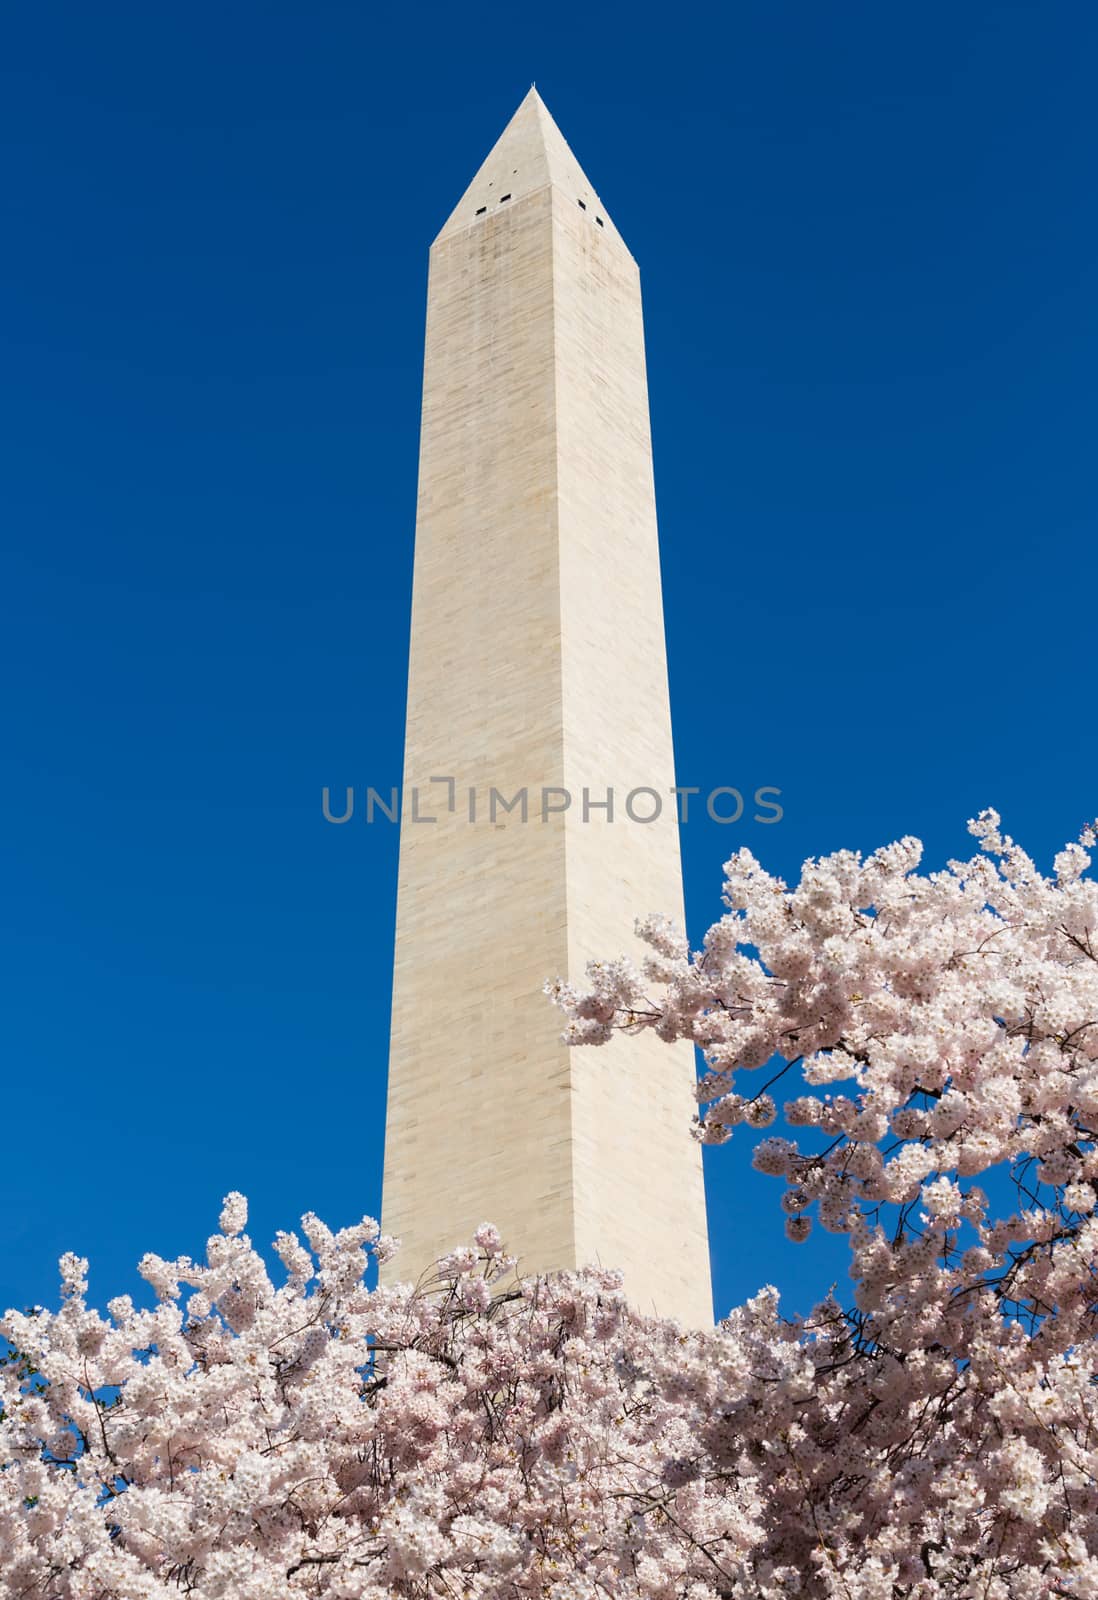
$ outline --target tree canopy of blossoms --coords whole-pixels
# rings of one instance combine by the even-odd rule
[[[779,1112],[769,1090],[780,1077],[795,1082],[782,1114],[792,1137],[769,1133],[753,1149],[753,1166],[783,1180],[787,1233],[804,1242],[813,1224],[849,1236],[854,1303],[841,1318],[846,1342],[834,1370],[816,1368],[813,1397],[782,1436],[797,1457],[805,1510],[820,1538],[813,1555],[831,1592],[847,1587],[989,1595],[1098,1595],[1098,1218],[1098,885],[1085,877],[1094,827],[1056,856],[1054,877],[1046,879],[988,811],[969,825],[982,853],[920,877],[921,843],[908,837],[865,858],[847,851],[806,863],[792,891],[742,849],[725,865],[725,916],[710,929],[699,953],[661,917],[637,924],[652,953],[641,971],[627,960],[589,964],[587,987],[548,986],[569,1017],[567,1038],[598,1045],[623,1028],[697,1043],[710,1070],[698,1081],[697,1137],[722,1145],[736,1128],[769,1129]]]
[[[282,1233],[274,1243],[286,1276],[277,1287],[243,1230],[247,1206],[233,1193],[202,1265],[145,1256],[139,1269],[158,1297],[155,1310],[137,1310],[128,1296],[110,1301],[105,1318],[85,1305],[86,1261],[63,1257],[61,1310],[8,1313],[0,1325],[13,1350],[0,1374],[0,1595],[60,1600],[273,1600],[284,1595],[344,1596],[711,1595],[737,1571],[759,1536],[759,1483],[703,1468],[702,1419],[727,1394],[741,1394],[751,1346],[766,1347],[776,1315],[767,1297],[741,1315],[742,1335],[722,1341],[631,1312],[614,1272],[593,1270],[519,1282],[492,1226],[441,1262],[433,1282],[368,1290],[363,1278],[370,1259],[392,1248],[371,1220],[334,1234],[314,1216],[303,1217],[305,1239]],[[792,1344],[773,1366],[804,1386],[805,1361]]]
[[[661,918],[639,925],[652,953],[641,970],[624,960],[590,965],[585,986],[551,985],[577,1044],[647,1027],[705,1050],[695,1135],[713,1144],[759,1130],[753,1164],[782,1180],[790,1237],[806,1240],[813,1220],[851,1242],[851,1304],[829,1295],[803,1317],[785,1316],[767,1288],[712,1330],[693,1331],[633,1311],[615,1274],[592,1270],[519,1280],[492,1227],[445,1259],[432,1282],[368,1290],[368,1260],[393,1248],[370,1221],[334,1235],[313,1216],[274,1244],[285,1268],[277,1285],[246,1236],[243,1199],[230,1195],[204,1264],[143,1259],[156,1309],[114,1299],[103,1317],[85,1304],[85,1262],[64,1258],[62,1309],[7,1315],[0,1324],[11,1350],[0,1374],[0,1594],[7,1600],[269,1600],[282,1595],[580,1599],[1034,1600],[1049,1595],[1098,1600],[1098,1150],[1098,886],[1085,877],[1091,833],[1061,853],[1047,879],[987,813],[971,826],[982,853],[923,877],[917,841],[808,862],[792,891],[741,850],[726,864],[726,914],[696,952]],[[780,1076],[793,1085],[779,1137],[771,1088]]]

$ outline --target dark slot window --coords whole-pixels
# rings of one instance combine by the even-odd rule
[[[500,204],[510,200],[512,194],[508,193],[501,196],[500,199]]]
[[[581,209],[586,210],[586,204],[582,199],[578,199],[578,204]]]
[[[600,227],[604,227],[604,223],[601,217],[596,216],[596,222]]]
[[[487,209],[486,205],[477,209],[476,214],[478,216],[485,213]]]

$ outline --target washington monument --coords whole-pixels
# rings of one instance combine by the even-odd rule
[[[546,978],[582,976],[586,960],[640,952],[632,922],[653,910],[682,919],[682,890],[638,266],[534,88],[530,90],[434,242],[430,254],[382,1223],[404,1243],[384,1279],[412,1278],[487,1221],[496,1223],[524,1274],[599,1263],[623,1269],[626,1296],[640,1310],[713,1325],[701,1152],[691,1137],[693,1051],[643,1032],[595,1049],[561,1044],[561,1017],[542,993]],[[422,821],[410,816],[406,797],[417,787]]]

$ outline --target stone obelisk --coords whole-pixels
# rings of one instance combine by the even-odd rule
[[[607,1046],[570,1048],[560,1042],[562,1020],[541,989],[556,974],[582,978],[586,960],[639,952],[633,919],[655,910],[682,919],[682,894],[639,276],[632,256],[535,90],[531,89],[432,246],[430,256],[382,1223],[404,1243],[384,1280],[405,1281],[491,1220],[528,1273],[599,1263],[623,1269],[626,1295],[639,1309],[711,1326],[712,1304],[700,1148],[691,1138],[693,1050],[646,1035],[616,1037]]]

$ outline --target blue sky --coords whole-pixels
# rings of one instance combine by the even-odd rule
[[[918,833],[934,866],[969,850],[964,820],[989,802],[1043,862],[1097,810],[1093,734],[1093,395],[1098,356],[1092,73],[1098,18],[1087,5],[744,3],[654,8],[480,6],[395,8],[247,0],[231,6],[41,5],[9,10],[0,62],[6,240],[0,259],[3,738],[0,742],[4,1108],[0,1304],[53,1300],[60,1250],[90,1254],[98,1299],[128,1287],[141,1252],[198,1252],[227,1188],[248,1192],[260,1241],[310,1207],[335,1224],[378,1210],[397,842],[395,828],[325,825],[320,787],[396,783],[400,772],[427,245],[534,79],[642,267],[679,782],[780,787],[787,813],[779,826],[690,824],[682,837],[694,937],[719,913],[720,863],[740,843],[789,876],[806,855]],[[783,1241],[777,1182],[754,1177],[738,1143],[706,1155],[718,1312],[769,1280],[802,1306],[846,1265],[834,1249],[819,1264]]]

